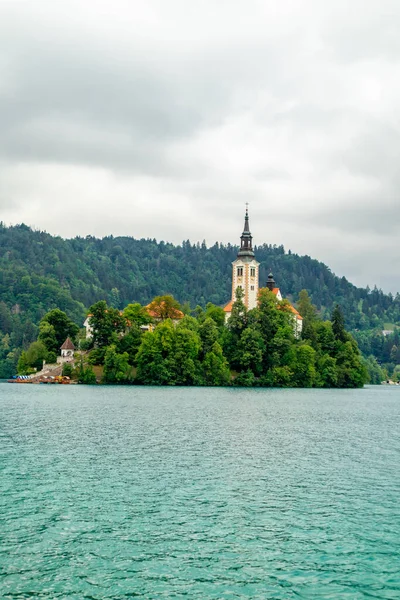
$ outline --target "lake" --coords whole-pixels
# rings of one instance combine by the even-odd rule
[[[326,599],[400,599],[400,387],[368,387],[362,390],[290,390],[186,388],[47,386],[0,384],[0,598],[80,599],[167,598],[202,599]]]

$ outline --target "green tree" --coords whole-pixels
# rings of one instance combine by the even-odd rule
[[[368,379],[368,375],[365,366],[362,364],[360,355],[355,340],[350,340],[346,342],[338,342],[338,348],[336,353],[336,357],[338,372],[338,387],[345,388],[358,388],[363,386]]]
[[[211,352],[212,348],[217,341],[219,336],[218,328],[215,322],[212,318],[208,317],[200,324],[198,328],[198,332],[200,337],[202,348],[202,356],[204,357],[207,353]]]
[[[249,369],[246,371],[244,371],[235,377],[233,384],[237,386],[248,387],[254,387],[256,380],[254,373]]]
[[[155,319],[163,321],[167,319],[171,319],[173,320],[182,318],[183,314],[180,305],[178,301],[174,299],[172,295],[165,295],[161,296],[158,296],[154,298],[147,308],[149,315]]]
[[[89,321],[91,326],[93,329],[93,344],[99,348],[103,348],[118,342],[118,335],[124,332],[126,328],[126,321],[123,315],[117,309],[108,307],[105,301],[99,301],[90,307],[89,311],[90,315]]]
[[[223,354],[222,348],[218,342],[214,342],[210,349],[206,353],[202,362],[203,382],[205,385],[214,386],[227,386],[230,382],[231,376],[229,367],[226,359]]]
[[[145,384],[162,385],[190,385],[197,382],[199,366],[198,359],[201,343],[198,333],[181,325],[174,327],[172,320],[166,320],[156,327],[155,331],[145,333],[137,355],[137,375],[140,382]]]
[[[138,325],[132,325],[129,330],[127,334],[121,337],[118,341],[116,345],[118,353],[122,354],[127,353],[128,355],[128,361],[131,366],[134,366],[136,363],[136,357],[143,337],[143,333]]]
[[[322,322],[322,321],[314,324],[315,336],[313,336],[313,347],[318,351],[325,354],[332,355],[334,354],[336,346],[335,338],[332,327],[332,323],[328,321]]]
[[[126,383],[132,379],[132,370],[129,364],[129,357],[128,353],[118,354],[115,345],[112,345],[107,348],[104,361],[103,382],[108,383]]]
[[[71,378],[73,374],[73,368],[71,364],[69,363],[64,363],[62,369],[62,374],[63,376]]]
[[[369,356],[368,358],[363,360],[363,362],[367,372],[367,382],[374,385],[379,385],[382,381],[386,379],[385,374],[383,370],[376,360],[375,356]]]
[[[231,314],[228,321],[228,328],[233,334],[240,335],[243,329],[247,326],[248,320],[248,311],[244,303],[244,290],[239,286],[236,290],[235,295],[236,299],[232,306]]]
[[[48,355],[47,349],[41,341],[36,341],[31,344],[27,350],[22,352],[19,360],[17,369],[19,374],[29,374],[37,370],[41,370],[43,363],[43,361],[47,359]]]
[[[81,354],[78,365],[75,370],[78,383],[90,385],[96,384],[96,376],[91,365],[85,364],[83,356]]]
[[[344,320],[343,313],[339,305],[336,305],[333,311],[332,316],[332,329],[336,340],[343,342],[345,342],[348,338],[347,334],[345,330]]]
[[[152,319],[146,309],[138,303],[134,303],[132,304],[128,304],[123,311],[123,316],[125,317],[128,327],[147,325],[151,323]]]
[[[48,351],[57,354],[59,351],[60,345],[59,347],[54,326],[48,322],[42,320],[39,325],[39,333],[38,340],[42,342]]]
[[[210,318],[214,321],[219,328],[223,327],[225,324],[225,312],[222,308],[211,303],[206,304],[205,318]]]
[[[61,346],[69,336],[74,341],[79,332],[79,327],[68,317],[66,313],[59,309],[55,308],[47,313],[41,320],[40,324],[44,333],[43,324],[46,323],[53,327],[57,348],[49,347],[48,350],[58,353]],[[51,334],[50,337],[45,338],[47,343],[51,344]]]
[[[315,330],[314,325],[317,320],[317,309],[312,303],[307,291],[304,289],[300,291],[298,300],[297,307],[299,314],[303,317],[302,338],[312,340],[315,334]]]
[[[338,383],[338,372],[336,363],[336,359],[326,354],[318,356],[317,361],[316,370],[317,374],[316,379],[316,383],[317,387],[324,387],[329,388],[336,387]]]
[[[288,364],[288,356],[291,348],[295,341],[294,334],[292,313],[290,311],[287,302],[279,302],[274,294],[268,290],[261,290],[259,296],[259,304],[256,314],[256,325],[262,336],[265,346],[263,361],[264,372],[271,368]]]
[[[316,380],[316,370],[315,366],[316,352],[312,347],[306,344],[298,345],[293,348],[293,359],[291,365],[291,369],[293,373],[293,384],[297,387],[313,387]]]
[[[256,376],[262,374],[263,368],[263,358],[265,350],[265,344],[261,333],[253,327],[247,327],[241,334],[237,348],[237,354],[235,362],[239,367],[241,371],[246,371],[251,370]]]
[[[172,322],[170,320],[161,324],[153,331],[149,331],[144,334],[138,351],[136,360],[137,364],[137,378],[140,383],[150,385],[167,385],[172,383],[169,361],[168,360],[173,351],[174,341],[174,330]]]

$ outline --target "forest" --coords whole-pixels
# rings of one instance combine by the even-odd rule
[[[22,352],[18,364],[19,373],[28,374],[41,367],[43,360],[55,362],[55,353],[62,340],[68,336],[74,339],[80,350],[76,352],[74,364],[64,363],[63,374],[81,383],[92,384],[96,381],[107,384],[227,386],[361,388],[368,379],[367,370],[355,341],[345,329],[343,316],[339,307],[335,306],[331,322],[319,319],[306,291],[302,292],[299,304],[306,316],[304,334],[300,338],[296,333],[295,320],[288,300],[278,301],[275,295],[267,289],[260,291],[258,308],[247,310],[243,302],[243,291],[238,288],[231,315],[226,323],[223,308],[208,303],[205,309],[197,305],[193,315],[185,314],[177,301],[171,295],[157,296],[146,308],[138,303],[130,304],[121,311],[100,301],[91,306],[89,320],[92,335],[77,341],[78,328],[62,310],[54,309],[46,314],[40,322],[38,339]]]
[[[156,240],[109,236],[102,239],[92,237],[67,239],[34,230],[23,224],[11,227],[0,224],[0,377],[9,377],[15,370],[22,351],[37,339],[40,321],[49,310],[59,308],[81,327],[89,306],[101,300],[119,310],[134,302],[144,305],[157,295],[172,294],[188,312],[199,305],[204,309],[208,303],[222,305],[230,299],[231,287],[231,262],[235,259],[238,248],[234,245],[216,243],[212,246],[185,241],[178,245]],[[297,302],[300,291],[306,289],[322,320],[330,319],[334,308],[338,304],[343,312],[346,329],[352,333],[366,358],[372,356],[391,374],[398,366],[398,332],[384,337],[382,331],[400,324],[400,296],[388,295],[377,289],[358,288],[343,278],[336,277],[327,266],[308,256],[300,256],[285,248],[264,244],[255,247],[256,256],[260,263],[260,286],[266,281],[268,272],[272,270],[283,295],[293,302]]]

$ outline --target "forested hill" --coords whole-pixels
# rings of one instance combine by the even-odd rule
[[[147,303],[156,295],[171,293],[182,303],[189,302],[192,308],[210,302],[220,305],[228,301],[231,293],[231,263],[237,255],[237,246],[216,244],[208,249],[205,244],[191,244],[188,240],[180,246],[148,239],[137,240],[129,237],[109,237],[98,239],[91,236],[66,240],[20,225],[12,227],[0,225],[0,329],[3,334],[9,332],[17,320],[21,329],[21,342],[28,341],[32,327],[51,308],[58,307],[65,311],[78,323],[82,322],[86,308],[99,299],[106,299],[108,303],[121,308],[131,302]],[[400,295],[394,298],[379,291],[357,288],[345,279],[336,277],[326,265],[309,257],[286,252],[282,246],[275,247],[265,244],[255,248],[256,256],[260,263],[260,285],[265,282],[270,269],[283,293],[295,301],[301,289],[306,289],[323,316],[329,316],[333,305],[338,303],[342,306],[348,328],[365,330],[375,327],[384,328],[385,323],[400,323]]]

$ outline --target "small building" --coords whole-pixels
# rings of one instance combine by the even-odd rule
[[[382,329],[382,334],[385,338],[386,337],[394,333],[394,330],[390,330],[387,329],[383,330]]]
[[[294,328],[296,337],[300,337],[302,331],[303,325],[303,317],[299,313],[295,307],[290,303],[288,303],[288,307],[293,315],[294,324]],[[267,279],[266,288],[270,290],[276,297],[278,301],[282,301],[283,299],[280,289],[276,285],[273,274],[270,273]]]
[[[84,329],[85,327],[86,333],[86,339],[91,339],[93,336],[93,327],[91,324],[91,319],[92,315],[90,313],[86,318],[83,324]]]
[[[72,362],[74,359],[74,355],[75,347],[71,339],[68,337],[62,345],[60,349],[61,351],[61,356],[58,358],[57,362],[62,362],[60,363],[68,362]]]

